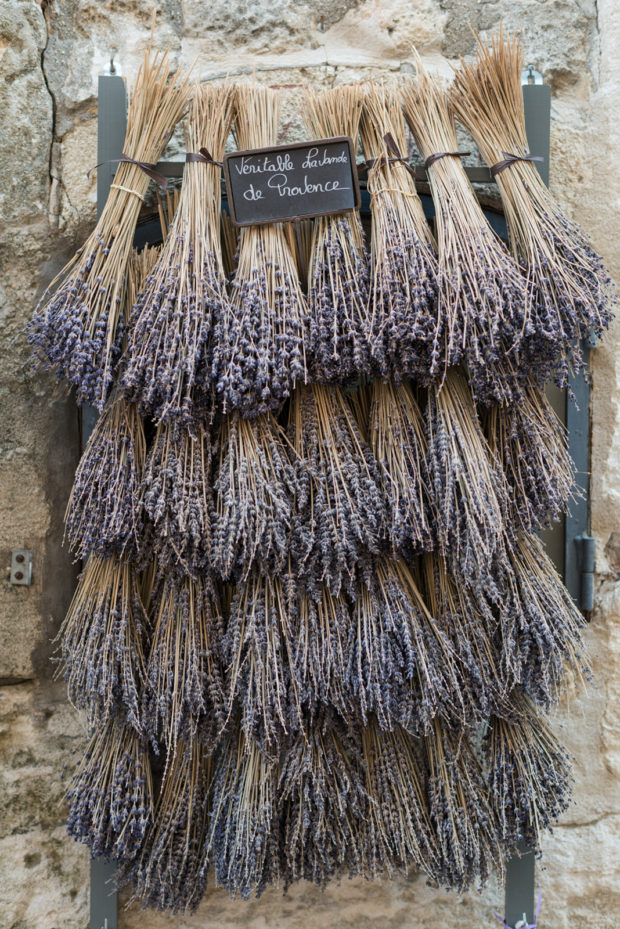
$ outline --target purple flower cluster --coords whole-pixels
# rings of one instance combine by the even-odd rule
[[[124,356],[122,383],[129,396],[137,402],[142,413],[151,415],[158,421],[192,425],[199,417],[208,395],[211,381],[211,337],[215,319],[223,315],[228,298],[221,258],[207,251],[205,242],[197,241],[195,232],[185,216],[179,216],[175,221],[157,264],[142,287],[132,311],[127,349]],[[200,255],[193,256],[196,248]]]
[[[569,757],[537,708],[518,691],[512,697],[512,715],[506,713],[506,718],[492,717],[486,736],[486,754],[489,760],[489,781],[490,793],[497,815],[501,838],[507,847],[515,847],[524,842],[539,852],[543,831],[549,829],[569,805],[572,778]]]
[[[292,391],[296,382],[307,379],[306,354],[308,343],[307,307],[289,246],[280,226],[256,226],[242,229],[237,272],[233,280],[230,304],[224,308],[218,322],[214,344],[214,374],[217,390],[227,408],[237,409],[244,417],[253,417],[279,408]]]
[[[264,414],[253,420],[246,420],[233,413],[223,418],[219,438],[219,457],[214,484],[215,498],[212,544],[212,565],[223,579],[233,576],[246,577],[254,565],[270,573],[280,573],[286,564],[289,552],[293,500],[296,478],[285,436],[273,414]]]
[[[491,566],[496,555],[501,558],[507,498],[504,476],[491,459],[487,443],[482,433],[468,385],[462,374],[453,369],[440,388],[429,388],[426,412],[426,432],[428,447],[429,488],[433,510],[437,548],[447,560],[456,576],[466,581],[479,583],[483,587],[492,586]]]
[[[112,719],[95,731],[84,756],[72,778],[66,793],[69,811],[67,825],[68,833],[77,840],[87,844],[93,857],[131,861],[138,852],[153,818],[153,788],[148,750],[133,728],[119,719]]]
[[[373,371],[382,378],[400,382],[405,375],[426,384],[437,372],[433,353],[439,353],[437,306],[437,262],[430,236],[423,239],[414,221],[404,222],[408,214],[398,209],[392,200],[377,192],[372,201],[373,221],[367,337],[370,343]],[[382,187],[390,182],[381,176],[374,185]]]
[[[357,213],[333,217],[320,217],[316,220],[309,271],[308,310],[310,320],[309,343],[309,375],[312,381],[342,383],[370,370],[369,350],[368,292],[369,284],[368,257],[364,248],[361,221]]]
[[[112,385],[117,363],[121,353],[124,332],[123,303],[127,263],[131,250],[116,239],[106,240],[96,228],[80,251],[42,297],[28,326],[28,338],[45,367],[51,368],[59,379],[69,382],[75,387],[78,402],[88,402],[102,410]],[[111,251],[117,265],[117,274],[111,278],[105,272],[105,263]]]
[[[221,655],[224,626],[217,592],[209,580],[192,578],[169,570],[158,579],[152,608],[152,639],[147,661],[143,695],[143,729],[155,743],[162,740],[169,754],[182,741],[189,744],[199,739],[205,746],[217,739],[226,722],[226,713]]]
[[[200,423],[192,430],[160,422],[148,453],[141,486],[142,505],[151,522],[157,559],[161,565],[173,568],[180,566],[188,575],[197,576],[206,571],[212,552],[213,489],[212,484],[212,438],[209,428]]]
[[[494,459],[506,476],[508,498],[507,529],[530,531],[550,524],[559,519],[569,500],[574,479],[574,466],[568,453],[566,430],[558,418],[541,388],[532,381],[527,384],[521,401],[514,404],[491,407],[484,413],[485,430]]]
[[[145,462],[146,444],[142,420],[135,407],[121,395],[116,394],[109,399],[103,412],[96,422],[77,469],[65,517],[65,536],[77,558],[86,559],[91,552],[104,556],[118,555],[136,560],[143,555],[147,540],[140,498],[140,490]]]
[[[91,554],[79,579],[78,586],[60,631],[61,661],[70,699],[74,705],[87,711],[89,722],[93,727],[100,727],[116,716],[123,717],[140,733],[142,729],[140,703],[145,677],[144,642],[149,625],[141,599],[137,574],[134,566],[113,557],[107,558]]]
[[[118,878],[119,884],[131,884],[135,897],[145,906],[150,906],[176,913],[190,912],[196,908],[204,893],[208,874],[204,853],[210,811],[208,789],[211,782],[211,771],[201,743],[196,741],[189,743],[181,742],[177,744],[162,782],[156,808],[137,855],[120,863]]]
[[[314,589],[324,581],[335,594],[343,584],[354,587],[357,573],[367,553],[379,553],[384,546],[387,509],[377,464],[339,387],[313,385],[298,390],[291,401],[289,415],[289,432],[297,457],[297,481],[294,508],[294,529],[291,539],[291,548],[296,574],[306,579]]]

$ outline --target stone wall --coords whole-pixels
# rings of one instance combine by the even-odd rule
[[[96,161],[96,79],[112,54],[130,80],[135,74],[150,28],[151,5],[144,0],[5,0],[0,6],[0,213],[0,403],[0,554],[7,565],[11,548],[23,546],[34,550],[34,583],[30,588],[10,587],[6,569],[0,587],[0,921],[8,929],[84,929],[88,923],[88,853],[64,836],[62,775],[83,745],[83,723],[66,702],[63,684],[53,681],[52,641],[75,584],[75,571],[61,546],[62,516],[78,454],[79,432],[74,403],[47,376],[32,374],[22,329],[37,297],[95,221],[95,184],[85,173]],[[587,227],[620,281],[620,252],[615,223],[620,195],[620,130],[616,116],[620,77],[620,4],[612,0],[306,0],[160,0],[155,38],[185,64],[200,56],[195,71],[200,77],[259,68],[258,77],[272,84],[331,84],[399,69],[414,43],[429,61],[449,75],[449,62],[473,50],[468,25],[491,31],[503,17],[507,29],[523,27],[528,58],[553,89],[552,188],[569,212]],[[620,563],[620,521],[620,357],[618,325],[595,353],[593,380],[592,515],[597,544],[598,597],[588,634],[597,679],[591,692],[557,714],[556,725],[575,758],[575,803],[545,844],[543,864],[537,872],[544,899],[540,925],[562,929],[581,925],[596,929],[616,926],[620,915],[618,849],[620,830]],[[171,919],[149,912],[149,928],[256,929],[399,929],[403,927],[494,926],[493,911],[501,910],[501,890],[495,886],[462,898],[428,889],[421,878],[389,883],[346,883],[322,893],[308,886],[294,889],[286,898],[269,891],[259,902],[231,902],[220,891],[211,891],[196,916]],[[120,929],[139,929],[146,916],[131,905],[120,914]]]

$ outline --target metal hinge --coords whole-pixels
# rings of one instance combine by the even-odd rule
[[[595,550],[595,540],[592,536],[582,533],[574,539],[578,549],[578,561],[580,572],[580,584],[578,605],[583,611],[587,612],[592,610],[594,605],[594,572]]]

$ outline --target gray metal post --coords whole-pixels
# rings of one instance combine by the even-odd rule
[[[525,918],[528,923],[533,923],[535,902],[535,853],[522,848],[522,854],[515,856],[507,862],[504,907],[504,919],[509,926],[514,927],[519,920]],[[523,91],[525,119],[529,150],[534,155],[542,156],[542,162],[533,162],[546,185],[549,181],[550,125],[551,91],[549,86],[541,84],[523,84]]]
[[[100,75],[98,83],[98,134],[97,159],[100,163],[97,175],[97,211],[99,216],[105,205],[117,165],[108,161],[121,155],[125,136],[127,116],[127,99],[125,82],[121,77],[114,75]],[[114,888],[113,879],[117,862],[91,859],[90,870],[90,929],[118,929],[118,894]],[[95,408],[85,404],[82,408],[82,441],[85,446],[98,416]]]

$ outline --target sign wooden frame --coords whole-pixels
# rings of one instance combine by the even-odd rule
[[[283,146],[274,146],[248,150],[242,150],[226,154],[223,160],[223,171],[231,220],[238,226],[260,225],[279,222],[288,222],[323,215],[330,215],[359,210],[361,203],[361,197],[356,164],[356,151],[353,141],[350,137],[343,136],[295,143]],[[272,155],[286,164],[289,154],[306,150],[310,155],[311,149],[345,144],[348,148],[347,179],[351,181],[350,195],[345,206],[341,202],[334,208],[329,208],[330,193],[342,193],[350,188],[338,188],[334,191],[324,191],[308,194],[307,197],[319,196],[326,208],[310,207],[306,210],[297,208],[292,211],[273,212],[274,197],[270,193],[265,197],[262,191],[257,199],[272,207],[270,215],[261,217],[258,207],[254,207],[254,216],[248,216],[248,210],[239,209],[245,205],[241,200],[242,194],[239,188],[239,178],[232,173],[232,167],[236,161],[262,155],[267,156]],[[291,184],[300,180],[299,171],[304,169],[294,165]],[[272,177],[281,176],[288,177],[284,172],[271,168],[266,172]],[[290,196],[284,195],[283,206],[292,200]],[[296,194],[296,198],[303,204],[304,194]],[[338,173],[341,180],[344,173],[341,169]],[[322,184],[328,182],[323,178]]]

